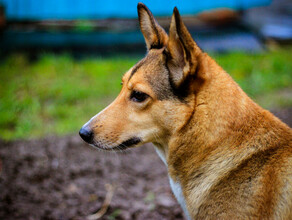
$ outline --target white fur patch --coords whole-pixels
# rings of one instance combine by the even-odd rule
[[[173,192],[177,200],[181,206],[188,220],[191,220],[191,218],[186,207],[185,199],[183,195],[181,186],[179,182],[174,182],[170,176],[169,177],[170,185]]]
[[[171,188],[177,200],[181,206],[188,220],[190,220],[191,219],[187,209],[186,206],[185,199],[182,192],[181,186],[179,182],[174,182],[170,176],[169,175],[169,180]],[[155,147],[155,149],[158,155],[167,167],[167,163],[165,154],[159,147]]]
[[[156,147],[155,148],[155,149],[158,155],[165,165],[167,166],[167,163],[166,158],[164,153],[160,148]]]

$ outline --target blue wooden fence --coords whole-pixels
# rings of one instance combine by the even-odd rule
[[[139,0],[0,0],[0,4],[4,5],[5,9],[6,17],[9,20],[33,20],[56,19],[89,19],[112,18],[137,18],[137,12],[136,7]],[[185,15],[192,15],[205,10],[219,8],[229,8],[237,10],[241,9],[245,9],[257,6],[268,5],[272,0],[154,0],[143,1],[156,16],[170,16],[174,6],[177,6],[181,13]]]

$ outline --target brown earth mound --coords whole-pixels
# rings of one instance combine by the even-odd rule
[[[160,160],[150,144],[130,151],[118,153],[104,153],[83,144],[78,136],[61,138],[51,137],[40,140],[5,142],[0,140],[0,219],[77,219],[84,219],[100,210],[105,199],[113,191],[113,196],[106,212],[100,219],[183,219],[182,211],[172,195],[168,181],[166,167]],[[292,108],[280,110],[274,112],[292,127]]]

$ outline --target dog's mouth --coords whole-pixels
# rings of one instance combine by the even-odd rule
[[[99,149],[107,151],[118,151],[125,150],[129,148],[134,147],[142,141],[141,138],[137,137],[133,137],[125,141],[118,145],[111,147],[106,146],[104,145],[100,142],[95,142],[91,144],[90,145]]]

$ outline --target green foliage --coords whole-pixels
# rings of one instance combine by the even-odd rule
[[[52,134],[56,134],[61,135],[71,133],[77,133],[80,127],[88,120],[108,104],[118,93],[121,87],[120,84],[122,74],[138,60],[131,58],[89,59],[80,61],[76,61],[67,55],[58,56],[48,55],[44,55],[36,63],[29,63],[25,56],[19,54],[10,57],[0,64],[0,131],[1,129],[0,137],[6,139],[32,138]]]
[[[149,207],[148,206],[149,210],[154,210],[155,208],[155,193],[151,191],[149,191],[144,199],[145,203],[147,203]]]
[[[74,25],[74,31],[81,32],[92,32],[94,27],[93,28],[93,23],[92,25],[91,21],[85,20],[77,20]]]
[[[215,56],[216,60],[234,79],[243,89],[246,93],[253,97],[282,88],[288,87],[292,87],[292,65],[291,58],[292,48],[290,48],[285,50],[284,49],[275,51],[272,51],[260,54],[254,54],[234,53],[223,55],[219,55]]]
[[[117,219],[121,212],[121,210],[119,209],[117,209],[113,211],[108,217],[109,220],[113,220]]]
[[[139,58],[119,57],[102,59],[100,58],[77,61],[68,55],[57,55],[45,54],[36,62],[30,63],[24,55],[17,54],[10,56],[0,63],[0,138],[7,139],[33,138],[52,134],[61,135],[78,132],[79,128],[88,120],[113,100],[120,90],[121,75],[139,60]],[[291,88],[292,82],[292,64],[291,60],[292,48],[274,51],[259,54],[232,53],[223,55],[214,55],[217,61],[241,86],[250,96],[255,97],[261,96],[283,88]]]

